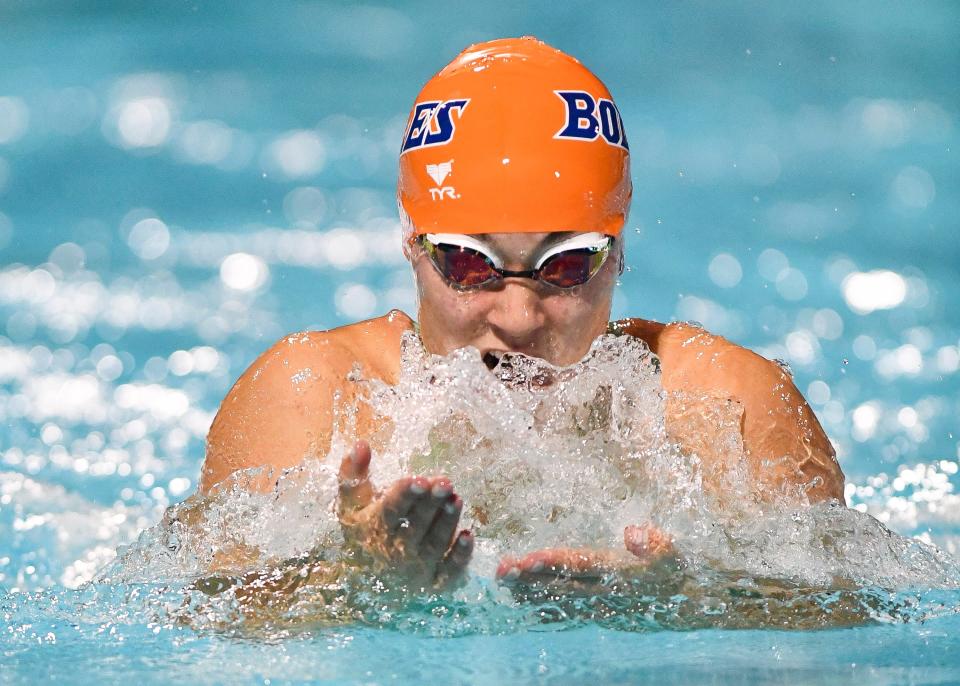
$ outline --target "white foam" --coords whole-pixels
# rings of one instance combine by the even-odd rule
[[[490,577],[500,557],[550,547],[623,548],[623,527],[633,524],[652,524],[672,535],[692,578],[708,579],[715,571],[822,587],[855,584],[892,588],[960,585],[960,572],[952,559],[926,543],[896,535],[871,516],[835,503],[808,505],[802,487],[786,489],[771,503],[763,499],[743,457],[739,405],[693,396],[667,396],[660,385],[659,362],[643,342],[628,336],[599,337],[584,360],[563,370],[523,355],[507,355],[491,374],[475,349],[465,348],[444,357],[427,354],[414,334],[403,339],[401,374],[396,386],[364,379],[362,368],[351,375],[374,412],[386,421],[386,434],[375,448],[370,477],[381,489],[404,474],[447,474],[465,503],[464,521],[477,535],[477,550],[471,569],[475,576]],[[109,576],[114,580],[195,576],[240,547],[247,553],[235,560],[235,572],[257,569],[297,555],[335,550],[341,543],[335,512],[336,469],[349,441],[346,435],[336,437],[326,460],[311,460],[280,478],[272,494],[250,494],[241,482],[265,476],[255,472],[236,475],[234,485],[206,501],[189,500],[141,538]],[[200,515],[188,525],[190,506]]]

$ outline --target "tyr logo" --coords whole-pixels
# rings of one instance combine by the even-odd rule
[[[564,102],[566,109],[566,119],[563,127],[554,137],[578,140],[592,141],[602,136],[606,143],[630,150],[620,114],[613,101],[605,98],[596,98],[584,91],[554,91]]]
[[[444,181],[452,172],[453,159],[449,161],[426,165],[426,172],[434,181],[437,187],[429,189],[431,197],[434,201],[446,198],[456,199],[460,197],[456,192],[454,187],[450,186],[442,186]]]
[[[452,139],[455,132],[456,124],[469,102],[469,98],[443,101],[429,101],[416,104],[402,144],[401,154],[415,148],[428,147],[446,144]],[[456,112],[456,119],[452,116]]]

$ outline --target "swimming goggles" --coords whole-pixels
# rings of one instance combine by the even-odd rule
[[[585,283],[598,273],[608,257],[614,241],[613,237],[595,232],[576,235],[549,248],[539,257],[532,270],[513,271],[504,269],[501,259],[480,241],[468,235],[450,234],[423,234],[419,237],[422,247],[435,267],[444,278],[458,289],[476,288],[507,277],[530,278],[561,289],[570,289]]]

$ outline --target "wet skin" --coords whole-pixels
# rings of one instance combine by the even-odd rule
[[[395,384],[399,372],[401,335],[415,326],[408,316],[396,311],[384,317],[324,332],[309,332],[286,337],[258,358],[231,389],[210,429],[200,491],[205,493],[237,471],[263,465],[280,470],[328,453],[336,419],[333,411],[335,395],[348,405],[355,402],[353,386],[345,380],[356,361],[362,363],[365,375]],[[757,478],[757,490],[772,496],[805,483],[809,500],[843,499],[843,478],[830,444],[811,410],[788,376],[778,366],[741,347],[694,327],[635,319],[614,323],[614,331],[643,339],[660,360],[663,389],[732,402],[742,409],[741,431],[746,459]],[[563,291],[529,279],[514,277],[468,292],[451,287],[416,244],[406,248],[416,276],[420,336],[428,351],[441,354],[469,345],[478,349],[491,366],[500,352],[517,351],[564,366],[582,358],[595,338],[607,331],[613,290],[619,271],[619,255],[613,253],[597,275],[584,285]],[[376,494],[369,483],[370,439],[376,434],[374,419],[357,403],[356,447],[342,458],[339,512],[347,542],[372,566],[390,570],[419,586],[443,587],[457,581],[468,564],[474,541],[469,532],[456,532],[463,505],[446,476],[405,477]],[[628,527],[623,550],[536,550],[521,558],[504,560],[497,575],[506,584],[541,582],[545,579],[580,581],[608,576],[613,569],[636,573],[663,568],[657,561],[674,559],[668,535],[640,527],[656,545],[641,546]],[[562,236],[547,234],[503,234],[480,237],[514,270],[529,269],[543,249]],[[713,455],[701,445],[690,445],[710,468],[711,459],[722,464],[725,455]],[[247,483],[247,488],[271,489],[276,475]]]
[[[346,543],[367,557],[369,562],[415,587],[437,588],[454,584],[460,580],[472,555],[474,539],[468,530],[456,531],[463,505],[447,477],[405,477],[395,482],[382,493],[376,493],[369,480],[370,448],[366,441],[359,441],[341,463],[338,513],[344,530]]]

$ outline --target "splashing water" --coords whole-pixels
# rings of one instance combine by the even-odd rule
[[[335,512],[336,470],[347,449],[357,408],[341,408],[349,427],[335,436],[329,454],[281,474],[273,493],[253,493],[244,485],[263,476],[262,470],[248,470],[209,498],[194,498],[174,508],[102,574],[101,581],[121,582],[198,579],[216,573],[247,580],[220,599],[215,616],[231,618],[252,587],[288,594],[282,615],[289,621],[326,605],[325,619],[365,619],[377,623],[421,627],[432,622],[471,617],[457,632],[522,625],[510,595],[489,581],[500,558],[553,547],[623,548],[624,527],[648,523],[670,534],[683,562],[682,594],[672,587],[667,598],[645,597],[642,604],[605,604],[602,616],[663,625],[682,617],[687,625],[735,615],[735,606],[769,609],[772,602],[796,610],[800,598],[819,611],[851,604],[868,617],[909,616],[895,590],[960,587],[960,565],[933,546],[894,534],[873,518],[834,502],[809,504],[803,487],[764,497],[746,461],[739,431],[741,409],[736,402],[663,392],[658,360],[642,341],[629,336],[600,336],[582,361],[563,369],[521,354],[506,354],[491,372],[472,347],[442,357],[426,353],[415,334],[404,335],[400,377],[396,386],[365,378],[359,367],[349,377],[381,423],[375,438],[371,477],[378,489],[407,474],[447,474],[465,503],[463,525],[473,529],[477,542],[470,582],[451,599],[406,605],[407,614],[384,610],[377,583],[355,576],[336,579],[319,572],[315,562],[339,560],[343,541]],[[550,606],[564,619],[577,613],[552,597]],[[306,592],[308,579],[319,580],[319,591]]]

